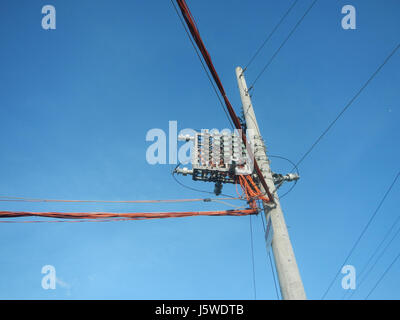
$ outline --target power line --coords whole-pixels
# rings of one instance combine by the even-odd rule
[[[364,234],[371,224],[385,200],[395,184],[400,174],[400,170],[388,189],[379,203],[376,209],[369,220],[356,241],[352,247],[346,258],[333,279],[326,290],[321,299],[323,300],[329,291],[336,280],[341,271],[342,267],[345,265],[357,246]]]
[[[207,65],[210,72],[214,80],[225,103],[226,108],[236,129],[242,129],[241,122],[233,108],[227,96],[219,76],[215,68],[210,55],[206,48],[204,43],[196,26],[192,16],[188,7],[185,0],[177,0],[179,7],[191,34],[197,46],[201,53],[204,60]],[[270,192],[267,184],[255,158],[253,164],[258,177],[261,184],[268,194],[268,198],[270,202],[274,202],[273,197]],[[246,147],[247,145],[247,140],[246,135],[242,132],[241,136],[243,142]],[[252,156],[252,152],[249,147],[247,150],[250,156]]]
[[[227,198],[221,198],[217,199],[209,198],[187,199],[173,199],[151,200],[113,200],[115,201],[109,200],[70,200],[48,199],[29,198],[17,197],[10,197],[0,196],[0,202],[29,202],[42,203],[40,202],[47,203],[82,203],[95,204],[99,203],[106,204],[104,203],[111,204],[129,204],[160,203],[167,203],[190,202],[206,202],[236,199],[231,197]],[[242,200],[243,199],[235,198],[238,200]]]
[[[273,279],[276,295],[278,300],[280,300],[280,298],[278,290],[276,277],[275,272],[273,265],[273,264],[270,251],[268,251],[268,255],[271,269]],[[264,233],[265,235],[266,229],[264,221],[264,217],[263,214],[261,214],[261,218],[263,226]]]
[[[255,266],[254,255],[253,235],[252,221],[251,217],[251,215],[249,220],[250,230],[250,234],[251,250],[252,264],[253,282],[254,297],[255,301],[257,299],[256,286]]]
[[[268,254],[270,264],[273,277],[274,284],[276,295],[278,300],[280,300],[280,298],[278,290],[276,276],[275,271],[273,267],[273,264],[271,254],[269,251]]]
[[[328,126],[311,146],[300,159],[297,163],[296,165],[299,166],[299,165],[311,152],[314,148],[322,139],[326,134],[333,126],[337,121],[352,104],[356,99],[368,85],[372,80],[379,72],[383,67],[390,59],[396,52],[399,48],[400,44],[398,44],[385,59],[384,61],[375,71],[358,91],[352,98],[345,106],[337,116]]]
[[[179,13],[177,8],[173,0],[171,0],[171,2],[174,8],[176,13],[178,16],[187,35],[199,60],[201,64],[214,91],[218,99],[227,118],[232,128],[234,128],[233,124],[226,110],[219,94],[204,63],[190,35],[180,14]]]
[[[300,176],[299,170],[296,164],[292,161],[282,156],[270,155],[268,156],[272,158],[277,158],[285,160],[292,164],[293,166],[292,170],[295,169],[298,176]],[[284,194],[279,196],[280,200],[281,199],[292,191],[296,185],[298,181],[299,180],[295,180],[295,181],[291,187],[290,186],[289,190],[284,193]],[[278,190],[277,187],[276,187],[272,193],[273,194]],[[262,195],[266,196],[267,194],[265,193]],[[275,194],[274,197],[276,200]]]
[[[299,20],[291,31],[285,39],[281,44],[280,46],[275,52],[264,67],[250,86],[248,90],[249,92],[253,89],[255,84],[261,76],[266,70],[280,51],[286,43],[290,38],[297,28],[301,23],[315,4],[318,0],[314,0],[303,15]]]
[[[400,214],[392,224],[388,231],[386,233],[382,240],[376,248],[375,250],[368,260],[365,264],[358,276],[359,277],[364,274],[364,272],[367,268],[370,263],[378,252],[394,228],[400,220]],[[358,284],[357,289],[358,289],[363,281],[366,277],[363,277],[361,281]],[[355,290],[350,294],[349,299],[352,297],[355,292]],[[342,299],[346,298],[347,292],[343,295]],[[400,227],[396,233],[396,234],[400,231]],[[371,270],[372,268],[368,269]]]
[[[300,177],[300,173],[298,167],[294,162],[289,159],[282,156],[273,155],[269,155],[269,157],[274,158],[282,159],[287,161],[288,162],[293,165],[292,171],[294,169],[295,169],[298,176]],[[295,181],[291,187],[290,187],[288,191],[287,191],[282,195],[279,196],[280,200],[281,199],[288,194],[294,189],[297,184],[298,180],[295,180]]]
[[[244,67],[243,72],[245,72],[250,65],[258,55],[275,32],[279,27],[284,20],[296,4],[298,1],[299,0],[295,0],[285,13],[281,18],[279,22],[277,23],[273,29],[269,34],[262,44]]]
[[[374,263],[370,268],[368,271],[358,284],[357,287],[358,290],[364,281],[372,271],[376,265],[382,257],[392,243],[398,235],[400,232],[400,227],[385,247],[381,253],[377,258]],[[349,297],[349,299],[351,298],[356,291],[357,290],[354,290]]]
[[[368,294],[365,299],[366,300],[373,292],[379,284],[383,279],[387,273],[392,267],[396,262],[400,256],[400,253],[399,253],[389,266],[386,269],[382,275],[376,283],[375,285]]]
[[[117,219],[118,221],[123,220],[137,220],[163,218],[181,217],[200,216],[243,216],[251,214],[258,214],[257,210],[253,208],[242,210],[226,210],[212,211],[170,212],[130,212],[126,213],[110,212],[35,212],[13,211],[0,211],[0,218],[36,217],[63,219]]]

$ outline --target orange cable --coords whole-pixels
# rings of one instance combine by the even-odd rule
[[[64,219],[98,219],[137,220],[148,219],[165,218],[178,217],[201,216],[240,216],[256,214],[257,210],[253,208],[247,208],[249,209],[235,210],[213,211],[178,212],[153,212],[121,213],[99,212],[80,212],[75,213],[69,212],[34,212],[12,211],[0,211],[0,218],[36,217],[42,217]]]

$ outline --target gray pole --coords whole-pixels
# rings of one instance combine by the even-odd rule
[[[249,139],[254,145],[254,156],[262,172],[267,185],[270,191],[274,196],[275,200],[274,204],[263,202],[266,218],[270,217],[273,230],[272,246],[282,297],[286,300],[305,300],[306,296],[292,246],[277,193],[275,192],[275,187],[268,159],[266,153],[266,148],[262,139],[249,94],[243,71],[241,67],[236,67],[236,73],[246,125],[250,133]],[[259,189],[265,193],[265,191],[261,185]]]

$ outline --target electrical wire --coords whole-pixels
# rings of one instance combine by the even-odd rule
[[[275,270],[273,266],[272,258],[271,256],[271,252],[268,252],[268,256],[272,272],[274,284],[276,295],[277,296],[277,300],[280,300],[279,292],[278,290],[276,277]]]
[[[269,155],[270,158],[277,158],[285,160],[292,164],[293,166],[292,170],[295,169],[298,176],[300,177],[300,174],[298,166],[292,161],[289,159],[282,156],[273,155]],[[281,199],[291,192],[295,187],[297,184],[298,180],[295,180],[291,187],[290,187],[288,191],[287,191],[282,195],[279,196],[280,200]],[[275,193],[274,191],[273,194]]]
[[[324,293],[321,299],[322,300],[324,299],[330,290],[337,278],[340,273],[343,266],[345,265],[359,243],[365,233],[373,221],[380,209],[396,182],[400,174],[400,170],[395,177],[395,178],[385,193],[383,197],[379,203],[377,207],[359,236],[356,241],[353,245],[350,251],[333,279]]]
[[[233,124],[226,110],[219,94],[203,61],[190,35],[180,14],[179,13],[177,8],[174,2],[174,0],[170,0],[174,8],[176,13],[179,18],[186,33],[189,39],[198,58],[206,74],[208,79],[211,84],[214,91],[218,99],[227,118],[232,128],[234,128]],[[195,23],[197,29],[197,26],[193,17],[191,16],[194,23]]]
[[[284,20],[285,19],[296,4],[298,1],[299,0],[295,0],[292,5],[291,5],[272,30],[267,37],[248,62],[243,69],[243,72],[247,70],[247,69],[258,55],[272,36],[276,31]]]
[[[368,260],[364,265],[362,269],[358,274],[358,277],[361,277],[364,273],[370,263],[379,251],[382,246],[391,233],[394,228],[400,220],[400,215],[399,215],[392,224],[388,231],[386,233],[382,240],[376,248],[373,253]],[[352,291],[352,292],[349,297],[349,299],[353,296],[355,292],[359,287],[365,277],[358,283],[357,289]],[[346,297],[348,292],[345,292],[345,293],[342,298],[342,300]],[[400,227],[399,229],[396,233],[400,231]]]
[[[207,198],[208,201],[218,203],[224,204],[224,205],[232,207],[238,210],[244,209],[246,207],[244,206],[240,206],[234,205],[225,201],[221,201],[217,199],[212,199],[208,200]],[[244,199],[236,198],[238,199],[234,199],[237,200],[242,200]],[[228,199],[233,200],[233,199],[228,198]]]
[[[267,201],[265,196],[260,190],[255,183],[252,178],[251,175],[241,175],[237,176],[237,181],[240,185],[249,203],[253,202],[260,199],[264,201]]]
[[[183,187],[189,190],[197,192],[205,193],[214,195],[214,192],[203,190],[191,187],[186,185],[182,183],[176,178],[175,173],[176,173],[175,170],[182,164],[178,163],[178,165],[172,170],[171,174],[175,182],[182,186]],[[222,196],[227,197],[232,199],[243,200],[244,200],[231,195],[221,193]]]
[[[251,208],[245,208],[233,205],[217,199],[188,199],[166,200],[145,200],[123,201],[86,200],[62,200],[19,198],[5,197],[6,201],[51,202],[90,202],[101,202],[122,203],[131,202],[135,203],[174,202],[201,201],[213,202],[218,202],[235,207],[235,209],[220,211],[175,212],[146,212],[122,213],[100,212],[35,212],[13,211],[0,211],[0,218],[38,217],[62,219],[71,219],[75,220],[82,219],[96,219],[99,221],[111,221],[110,219],[114,219],[113,221],[150,219],[195,216],[221,216],[228,215],[239,216],[257,214],[259,210],[256,204],[256,200],[263,198],[260,191],[250,176],[239,176],[240,184]],[[15,223],[19,222],[26,223],[35,223],[40,221],[23,221],[5,220],[0,223]],[[243,200],[240,198],[235,198],[228,195],[228,199]],[[176,170],[173,170],[172,175],[175,178],[174,174]],[[179,162],[175,169],[181,164]],[[187,188],[194,189],[189,187]]]
[[[250,235],[251,251],[252,265],[253,281],[254,299],[255,300],[257,300],[256,283],[255,266],[254,253],[253,234],[252,222],[251,215],[249,217]]]
[[[274,158],[279,158],[287,161],[293,165],[292,171],[294,169],[295,169],[298,176],[300,176],[300,173],[298,168],[296,164],[292,161],[282,156],[270,155],[267,157]],[[282,195],[279,196],[280,200],[281,199],[292,191],[297,184],[298,180],[295,180],[295,181],[289,190]],[[273,195],[275,200],[277,200],[275,193],[277,192],[278,188],[274,188],[276,189],[272,192],[272,196]],[[266,192],[261,195],[266,196],[267,196]]]
[[[117,221],[126,220],[137,220],[150,219],[171,218],[197,216],[243,216],[252,214],[256,214],[259,212],[254,207],[242,210],[232,210],[210,211],[177,212],[137,212],[123,213],[101,212],[35,212],[13,211],[0,211],[0,218],[37,217],[63,219],[106,219],[117,219]]]
[[[75,220],[71,219],[67,220],[25,220],[21,221],[15,220],[7,220],[1,221],[0,219],[0,223],[12,224],[39,223],[74,223],[95,222],[116,222],[134,220],[132,219],[127,219],[119,218],[121,219],[114,218],[110,218],[112,219],[83,219]]]
[[[0,202],[30,202],[61,203],[87,203],[91,204],[100,203],[115,204],[148,203],[168,203],[191,202],[210,202],[218,200],[211,198],[187,199],[174,199],[152,200],[128,200],[118,201],[96,200],[69,200],[47,199],[37,199],[17,197],[8,197],[0,196]],[[230,197],[228,198],[219,198],[218,201],[222,203],[221,199],[222,200],[241,200],[237,198]]]
[[[271,269],[272,273],[273,280],[276,294],[277,298],[277,300],[280,300],[280,298],[277,283],[275,272],[272,260],[271,253],[272,252],[268,251],[268,255]],[[264,221],[264,215],[262,214],[260,214],[263,226],[264,234],[266,233],[266,229]]]
[[[400,253],[399,253],[389,266],[388,266],[379,279],[374,286],[370,291],[366,297],[365,299],[366,301],[369,297],[377,287],[379,284],[383,279],[388,272],[393,266],[399,258],[400,257]]]
[[[270,65],[280,51],[286,43],[290,38],[297,28],[301,23],[307,15],[318,0],[314,0],[303,15],[298,21],[294,27],[272,56],[267,63],[256,77],[252,84],[250,86],[248,90],[249,92],[253,89],[255,84],[263,74]]]
[[[206,48],[194,21],[193,17],[187,5],[185,0],[176,0],[181,11],[182,15],[191,34],[197,46],[200,51],[205,62],[214,80],[225,103],[225,106],[229,114],[236,129],[241,130],[241,134],[242,140],[247,149],[250,157],[254,159],[252,152],[247,143],[247,139],[245,133],[243,132],[241,122],[239,118],[236,114],[227,96],[224,88],[217,72],[214,66],[210,55]],[[254,160],[254,168],[261,183],[265,190],[268,195],[268,201],[274,202],[273,196],[271,195],[267,184],[260,169],[256,160]]]
[[[309,155],[314,148],[322,139],[326,134],[333,126],[339,119],[344,113],[352,104],[356,99],[368,85],[390,59],[396,52],[399,48],[400,44],[398,44],[385,59],[368,79],[364,84],[351,99],[340,112],[336,117],[328,126],[311,146],[304,154],[296,164],[298,166],[303,162],[305,158]]]
[[[373,264],[368,271],[360,281],[358,281],[356,290],[353,290],[351,294],[348,299],[350,299],[354,294],[360,287],[364,281],[372,271],[377,264],[380,260],[384,254],[393,242],[400,233],[400,228],[399,228],[388,243],[385,247],[381,253],[377,258]]]

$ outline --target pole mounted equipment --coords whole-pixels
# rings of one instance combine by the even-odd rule
[[[221,194],[222,186],[223,183],[228,183],[237,184],[237,175],[249,175],[253,173],[253,169],[252,162],[248,154],[246,146],[243,145],[241,137],[238,132],[232,132],[212,130],[211,132],[206,129],[201,132],[196,132],[194,136],[184,135],[178,136],[178,140],[189,142],[193,141],[192,152],[191,170],[187,167],[181,168],[176,168],[175,173],[185,175],[191,175],[194,181],[215,182],[215,186],[214,193],[217,195]]]
[[[193,39],[197,46],[208,68],[211,75],[214,80],[217,87],[224,101],[227,110],[231,118],[235,128],[241,132],[242,142],[243,140],[244,145],[248,146],[246,136],[244,132],[239,118],[236,114],[227,96],[224,88],[216,70],[213,64],[211,57],[206,48],[203,42],[196,24],[194,19],[187,5],[185,0],[176,0],[185,22]],[[273,203],[274,199],[266,182],[263,176],[260,168],[256,159],[254,161],[254,168],[260,182],[264,189],[264,193],[268,196],[268,201]],[[247,148],[250,158],[254,158],[251,150]]]
[[[242,141],[245,146],[250,158],[254,160],[254,170],[257,176],[257,180],[253,181],[252,175],[239,175],[237,176],[244,191],[249,201],[249,204],[251,199],[253,206],[256,199],[262,199],[267,222],[270,218],[273,231],[272,247],[282,295],[283,299],[292,299],[299,300],[306,299],[306,296],[284,218],[280,205],[273,176],[266,153],[266,148],[262,139],[253,108],[242,68],[236,68],[236,73],[245,120],[247,129],[254,130],[250,135],[249,139],[254,145],[254,154],[247,142],[247,138],[239,118],[236,114],[227,96],[224,88],[216,71],[209,54],[202,40],[197,26],[185,0],[176,0],[189,31],[195,42],[224,101],[228,112],[236,129],[240,130]],[[216,189],[219,193],[219,186],[218,185]]]

